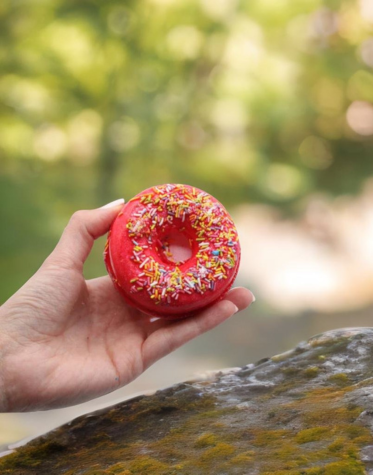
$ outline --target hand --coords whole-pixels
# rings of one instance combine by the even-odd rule
[[[110,392],[132,381],[156,361],[193,338],[213,328],[238,311],[247,307],[254,300],[251,292],[242,288],[233,289],[226,294],[225,298],[194,317],[179,321],[156,320],[127,305],[114,287],[109,276],[86,281],[83,275],[83,265],[93,245],[94,240],[108,231],[122,204],[122,200],[108,207],[76,212],[66,227],[58,244],[33,277],[0,308],[0,411],[23,411],[47,409],[77,404]]]

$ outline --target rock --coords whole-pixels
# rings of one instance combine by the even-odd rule
[[[373,462],[373,446],[365,446],[367,447],[363,447],[360,454],[361,456],[361,460],[365,462]]]
[[[101,411],[83,416],[31,442],[0,458],[0,473],[15,475],[48,475],[53,474],[76,475],[188,474],[301,475],[355,475],[373,472],[373,327],[329,331],[300,344],[293,350],[242,368],[217,373],[202,380],[182,383],[148,396],[141,396]]]

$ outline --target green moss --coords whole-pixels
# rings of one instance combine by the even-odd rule
[[[356,444],[360,447],[366,445],[372,445],[373,443],[373,439],[372,435],[368,429],[367,428],[367,433],[364,435],[354,438],[353,442]]]
[[[43,441],[36,441],[23,447],[21,447],[15,452],[6,457],[0,459],[0,469],[4,470],[11,469],[15,469],[23,467],[29,468],[30,467],[37,467],[43,460],[57,452],[62,452],[66,447],[52,441],[41,442]]]
[[[110,466],[109,469],[112,472],[116,475],[130,475],[130,471],[128,469],[127,471],[128,465],[127,463],[120,462]]]
[[[311,379],[316,377],[319,373],[319,368],[315,366],[313,366],[308,368],[303,372],[303,373],[306,378]]]
[[[297,435],[296,438],[296,442],[299,444],[304,444],[309,442],[318,441],[327,438],[331,436],[331,431],[329,427],[321,426],[319,427],[315,427],[308,429],[301,430]]]
[[[262,446],[267,446],[271,444],[277,444],[282,442],[281,438],[282,439],[289,437],[290,431],[288,430],[262,430],[256,429],[253,433],[255,434],[255,438],[253,442],[253,445],[261,447]]]
[[[301,452],[299,448],[294,444],[293,440],[283,442],[278,448],[273,448],[271,451],[271,456],[273,456],[274,460],[277,460],[279,464],[284,461],[284,466],[291,468],[296,467],[303,464],[307,462],[307,459],[303,457]]]
[[[328,378],[328,381],[339,386],[343,387],[348,385],[351,384],[349,379],[347,375],[344,373],[338,373],[333,375]]]
[[[316,388],[311,390],[306,393],[307,397],[312,398],[316,402],[321,402],[321,401],[325,402],[334,401],[344,396],[349,390],[348,388],[342,388],[344,389],[333,387],[328,386],[326,387],[322,387]]]
[[[169,466],[153,458],[145,456],[138,456],[136,460],[132,461],[129,466],[130,472],[137,474],[142,474],[149,473],[156,474],[161,473],[169,468]]]
[[[230,462],[232,466],[246,465],[248,463],[253,461],[254,460],[255,452],[253,451],[247,451],[239,454],[232,458]]]
[[[231,445],[224,443],[218,443],[216,446],[208,449],[201,455],[200,460],[204,462],[209,461],[213,461],[217,459],[223,459],[231,455],[235,452],[235,448]]]
[[[284,382],[279,384],[273,389],[272,394],[267,395],[267,399],[271,399],[274,396],[276,396],[292,390],[293,389],[298,387],[299,383],[294,379],[290,381],[286,380]]]
[[[324,467],[308,469],[303,472],[308,475],[363,475],[366,473],[363,464],[360,462],[352,459],[338,462],[334,462],[326,465]]]
[[[359,408],[351,409],[344,407],[333,407],[321,406],[315,411],[310,411],[305,413],[304,417],[304,421],[308,426],[323,425],[329,425],[331,426],[340,423],[345,423],[354,422],[361,413],[363,409]]]
[[[351,424],[346,426],[344,430],[347,435],[350,439],[356,439],[362,437],[369,437],[369,441],[373,440],[372,439],[372,436],[368,428],[365,427],[360,425],[355,424]]]
[[[199,411],[197,415],[198,419],[202,421],[204,419],[212,419],[215,421],[220,419],[221,418],[225,418],[223,417],[237,412],[237,409],[233,408],[226,408],[222,409],[216,408],[215,409],[211,409],[207,410]]]
[[[354,460],[347,460],[345,461],[329,463],[323,467],[317,467],[305,469],[298,470],[281,470],[269,471],[261,472],[261,475],[364,475],[365,473],[364,467],[362,463]]]
[[[203,397],[193,396],[189,393],[188,396],[183,397],[180,395],[175,397],[175,395],[160,399],[160,397],[148,398],[140,398],[131,408],[131,414],[129,418],[130,421],[134,422],[141,418],[148,417],[152,415],[166,414],[172,412],[178,411],[183,412],[193,413],[193,411],[202,411],[215,408],[215,399],[213,396],[205,395]]]
[[[261,473],[261,475],[300,475],[305,473],[304,471],[282,470],[277,470],[273,471],[266,471]]]
[[[99,470],[93,469],[84,472],[84,475],[115,475],[114,472],[113,472],[109,470]],[[121,475],[124,473],[122,472],[121,472]]]
[[[293,366],[288,366],[290,367],[281,368],[281,372],[287,376],[293,376],[299,373],[299,369],[298,368]]]
[[[280,362],[285,361],[291,357],[292,355],[293,357],[294,352],[295,351],[291,350],[280,354],[272,356],[270,359],[271,360],[274,362]],[[261,360],[256,364],[260,364]]]
[[[218,439],[217,438],[214,434],[210,433],[205,433],[200,436],[197,440],[194,445],[197,448],[204,448],[210,446],[214,446],[218,443]]]
[[[328,450],[333,453],[338,452],[345,450],[346,442],[346,438],[342,437],[339,437],[331,443],[328,447]]]

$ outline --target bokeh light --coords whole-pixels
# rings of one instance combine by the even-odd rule
[[[358,134],[364,136],[368,136],[373,135],[373,105],[366,102],[360,101],[354,101],[350,106],[347,111],[346,118],[347,116],[347,121],[352,130]]]

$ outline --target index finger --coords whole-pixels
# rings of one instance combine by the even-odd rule
[[[64,231],[58,243],[46,262],[53,263],[62,264],[70,268],[78,268],[80,271],[92,248],[95,239],[108,232],[111,224],[117,215],[125,200],[121,199],[101,208],[90,210],[81,210],[74,213]]]
[[[249,306],[255,299],[254,295],[247,289],[243,288],[236,288],[227,293],[224,300],[218,302],[195,316],[174,322],[158,320],[156,330],[148,336],[143,345],[142,353],[145,369],[159,359],[165,356],[192,339],[212,329],[220,324],[239,311]]]

